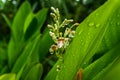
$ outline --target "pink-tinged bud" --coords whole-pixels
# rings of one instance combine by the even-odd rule
[[[55,33],[54,33],[50,31],[49,33],[50,35],[53,39],[54,40],[56,40],[56,36]]]

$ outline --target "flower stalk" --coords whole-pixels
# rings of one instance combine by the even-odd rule
[[[54,43],[49,50],[51,54],[55,54],[54,53],[58,56],[57,57],[61,58],[64,56],[62,56],[65,50],[70,43],[70,42],[74,36],[75,32],[75,30],[73,30],[74,27],[79,25],[80,24],[76,23],[72,25],[70,25],[73,21],[73,19],[69,19],[68,21],[68,19],[64,19],[64,20],[61,24],[60,19],[60,14],[58,8],[51,7],[51,10],[54,12],[50,13],[50,14],[53,19],[54,23],[53,25],[48,24],[48,29],[49,27],[50,31],[49,33],[52,38],[54,42]]]

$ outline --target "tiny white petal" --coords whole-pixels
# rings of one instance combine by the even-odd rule
[[[62,48],[64,45],[64,38],[60,38],[62,39],[58,39],[57,44],[58,48]]]
[[[61,40],[58,44],[58,48],[62,48],[63,44],[64,45],[62,41]]]

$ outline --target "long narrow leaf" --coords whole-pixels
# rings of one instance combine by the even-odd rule
[[[42,75],[43,69],[41,64],[36,64],[36,65],[32,67],[32,68],[28,73],[24,80],[40,80],[40,79]]]
[[[10,73],[8,74],[4,74],[0,76],[0,80],[16,80],[16,75],[14,73]]]
[[[23,40],[23,29],[24,23],[27,17],[31,10],[30,5],[28,2],[24,2],[19,9],[15,17],[11,28],[12,30],[12,36],[9,43],[8,48],[8,58],[9,60],[8,59],[9,63],[8,61],[9,64],[10,69],[13,65],[18,56],[19,56],[20,52],[24,45],[22,42]]]
[[[75,38],[74,38],[72,43],[71,44],[67,49],[65,53],[64,60],[65,61],[61,64],[58,65],[61,65],[61,69],[58,73],[56,80],[73,80],[76,75],[79,68],[84,68],[88,65],[87,64],[92,57],[97,51],[103,39],[106,34],[108,35],[110,35],[111,34],[107,34],[109,32],[110,28],[115,29],[117,28],[118,29],[118,32],[110,32],[114,34],[114,38],[117,38],[119,35],[119,31],[120,29],[118,28],[120,26],[118,25],[117,25],[119,18],[114,17],[112,16],[119,15],[120,13],[118,12],[117,11],[119,8],[120,7],[119,4],[120,3],[119,0],[115,0],[113,1],[109,0],[102,6],[95,11],[83,21],[77,29],[76,31]],[[114,8],[114,13],[116,10],[116,14],[114,15],[112,12]],[[118,33],[116,37],[114,33]],[[115,21],[110,20],[113,18],[114,20]],[[115,25],[111,25],[112,22]],[[107,38],[106,40],[110,39],[111,38]],[[119,37],[117,40],[118,43],[119,39]],[[116,20],[117,18],[118,20]],[[53,68],[55,68],[54,66]]]
[[[12,24],[5,14],[1,14],[10,28],[12,27]]]
[[[92,79],[90,80],[106,80],[103,78],[107,75],[108,71],[109,73],[111,69],[112,71],[112,68],[114,68],[116,64],[118,64],[120,61],[120,56],[119,56],[115,59],[117,60],[112,61],[108,66],[101,71],[98,73],[100,74],[98,74]],[[117,80],[118,80],[120,79],[115,78],[117,79],[114,79],[114,80],[118,79]],[[116,63],[116,62],[117,62],[118,63]],[[109,80],[110,80],[110,79],[109,78]]]
[[[40,36],[36,37],[36,38],[33,42],[29,42],[29,43],[26,47],[26,48],[19,58],[17,60],[12,70],[12,72],[17,73],[17,80],[20,78],[24,68],[28,60],[31,56],[31,55],[36,48],[38,46],[36,46],[38,43],[40,39]]]
[[[104,55],[102,57],[91,64],[86,68],[85,67],[83,80],[91,80],[93,78],[103,69],[109,64],[116,59],[119,55],[120,51],[119,52],[120,48],[120,44],[119,44],[116,46]],[[113,53],[114,53],[114,54],[113,55]],[[92,73],[92,74],[91,75],[91,73]]]

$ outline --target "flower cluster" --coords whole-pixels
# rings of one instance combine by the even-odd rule
[[[52,16],[54,23],[53,25],[48,24],[48,29],[49,27],[50,31],[49,33],[55,43],[56,44],[53,44],[49,50],[51,54],[56,53],[58,57],[62,57],[60,55],[64,52],[66,48],[69,44],[71,40],[74,36],[75,32],[73,29],[72,31],[73,27],[74,27],[80,24],[76,23],[70,26],[70,23],[74,21],[71,19],[70,20],[66,19],[62,22],[60,22],[60,14],[58,8],[55,9],[54,7],[51,7],[51,10],[54,12],[50,14]]]

